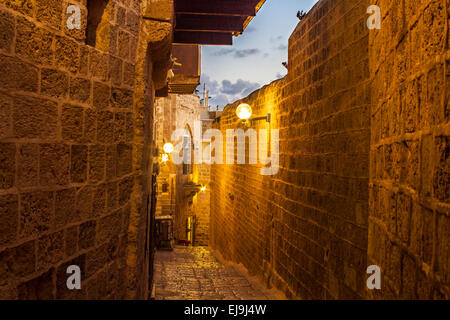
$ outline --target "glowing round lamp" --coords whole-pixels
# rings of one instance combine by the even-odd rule
[[[243,103],[238,106],[236,110],[236,113],[239,119],[244,120],[246,120],[250,118],[252,114],[252,109],[250,105],[246,104]]]
[[[172,143],[166,143],[163,147],[164,152],[168,154],[172,153],[174,151],[174,147]]]
[[[204,187],[201,187],[201,191],[203,192],[206,191],[206,186],[202,186]]]

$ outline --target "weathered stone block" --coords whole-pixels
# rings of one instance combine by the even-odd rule
[[[89,64],[90,50],[89,46],[81,46],[80,51],[80,57],[79,74],[85,76],[89,73]],[[85,37],[85,33],[83,31],[83,38]]]
[[[33,273],[35,270],[35,241],[29,241],[18,246],[4,250],[3,252],[0,252],[0,285],[8,283],[11,279],[23,277]]]
[[[106,265],[108,261],[108,255],[106,245],[102,245],[98,247],[89,251],[86,255],[86,276],[89,277],[94,274],[96,273]]]
[[[82,78],[72,78],[70,82],[70,99],[78,102],[87,104],[90,102],[90,98],[91,84],[90,80]]]
[[[78,226],[72,226],[74,227],[67,228],[65,231],[65,253],[66,257],[69,257],[75,255],[78,251],[77,245],[78,241]]]
[[[93,207],[93,214],[94,216],[98,216],[103,215],[106,209],[106,186],[105,184],[101,184],[96,187],[94,194]]]
[[[126,114],[126,129],[125,127],[126,133],[126,142],[130,142],[133,140],[134,136],[134,114],[130,112]]]
[[[7,245],[10,243],[14,242],[17,236],[18,230],[19,211],[18,210],[18,195],[4,195],[0,196],[0,247]]]
[[[116,142],[125,142],[126,134],[125,130],[126,128],[126,114],[122,112],[118,112],[116,113],[115,114],[115,124],[114,129],[115,127],[114,137]]]
[[[129,177],[119,182],[119,202],[120,206],[122,206],[128,202],[130,200],[134,185],[134,181],[133,177]]]
[[[5,89],[24,91],[31,92],[37,92],[38,86],[38,69],[30,64],[23,62],[19,59],[15,57],[4,56],[0,54],[0,86]]]
[[[69,105],[64,105],[62,108],[62,122],[61,120],[62,128],[62,136],[64,140],[72,142],[81,142],[83,135],[83,119],[84,115],[83,111],[84,111],[82,107],[73,106]]]
[[[134,86],[135,76],[135,68],[134,64],[129,63],[125,62],[123,68],[123,80],[124,84],[130,86],[130,87]]]
[[[117,153],[116,149],[116,145],[110,145],[106,147],[106,178],[107,180],[111,180],[115,178],[116,176],[117,158],[116,160]]]
[[[105,171],[105,147],[101,145],[95,145],[93,146],[89,146],[89,160],[88,158],[89,164],[89,181],[100,181],[104,179]]]
[[[40,184],[44,186],[65,185],[69,183],[70,154],[70,150],[68,145],[60,144],[42,144],[40,148],[40,169],[39,176]]]
[[[34,5],[32,1],[33,0],[0,0],[0,3],[4,4],[7,7],[26,15],[31,16],[33,15],[33,11]]]
[[[110,55],[109,68],[109,74],[108,79],[117,85],[120,85],[122,81],[122,60],[118,58],[111,56]]]
[[[37,20],[45,24],[47,24],[56,29],[60,29],[61,27],[63,4],[60,0],[35,0],[36,12],[36,16]],[[64,26],[65,28],[65,23]]]
[[[84,118],[84,137],[85,141],[91,143],[95,143],[97,139],[97,111],[92,109],[85,109]]]
[[[13,187],[15,183],[15,173],[16,145],[13,143],[0,143],[0,189],[8,189]]]
[[[99,226],[96,240],[97,244],[105,243],[108,240],[113,237],[118,236],[120,232],[122,227],[121,222],[122,218],[121,217],[121,211],[119,210],[114,213],[99,220]]]
[[[13,102],[12,98],[4,94],[0,93],[0,139],[10,137],[12,136],[12,118],[11,118],[13,107]]]
[[[99,142],[106,143],[113,143],[114,141],[115,128],[114,117],[114,113],[109,111],[98,112],[97,125],[97,139]]]
[[[15,136],[21,138],[46,138],[48,139],[55,138],[57,134],[57,116],[58,118],[57,104],[51,101],[38,98],[17,95],[14,99],[13,122]]]
[[[39,182],[38,177],[39,146],[39,144],[25,144],[19,146],[18,163],[18,185],[21,187],[26,187],[37,186]]]
[[[78,42],[68,38],[64,37],[56,37],[55,54],[56,60],[56,64],[60,67],[72,73],[76,73],[79,69],[80,59],[80,51]]]
[[[158,20],[160,20],[171,21],[171,20],[173,13],[174,8],[174,4],[172,0],[168,1],[164,0],[150,0],[152,1],[148,1],[143,5],[145,5],[143,13],[144,16]]]
[[[54,293],[54,277],[55,271],[53,268],[41,275],[18,286],[18,298],[22,300],[51,300],[55,298]]]
[[[36,243],[37,247],[37,270],[43,270],[49,266],[53,265],[59,262],[63,259],[64,255],[64,231],[60,231],[58,232],[44,236],[38,239]]]
[[[77,191],[76,207],[77,215],[83,220],[88,219],[92,217],[93,209],[93,204],[95,189],[93,186],[84,186],[86,187],[79,188]]]
[[[88,222],[81,224],[79,228],[79,235],[78,246],[81,250],[90,248],[95,245],[96,231],[96,222],[94,221],[88,221]]]
[[[112,88],[111,95],[111,101],[112,107],[117,108],[129,108],[131,109],[133,105],[133,92],[134,91],[125,89],[117,88]]]
[[[99,82],[94,82],[93,91],[93,105],[98,109],[105,109],[109,107],[110,107],[110,88],[109,86]]]
[[[108,55],[102,53],[96,50],[92,50],[91,52],[90,59],[90,74],[95,77],[102,81],[106,81],[108,77]]]
[[[106,199],[107,209],[110,210],[114,209],[117,207],[118,203],[118,183],[116,182],[111,182],[106,184],[106,195],[107,195]]]
[[[118,55],[123,59],[124,59],[128,60],[130,56],[130,36],[127,32],[121,31],[119,31],[118,42]]]
[[[17,25],[16,38],[15,51],[18,55],[32,60],[38,63],[50,65],[53,64],[53,52],[52,45],[53,35],[46,30],[35,25],[35,24],[24,18],[18,16],[17,21]]]
[[[399,193],[397,201],[397,217],[396,222],[397,224],[396,229],[399,236],[401,240],[405,245],[409,243],[409,234],[411,226],[410,224],[412,211],[412,200],[410,196],[403,193]]]
[[[66,225],[70,223],[76,222],[80,220],[80,216],[76,210],[76,188],[71,188],[69,189],[65,189],[56,191],[55,200],[55,224],[58,228]]]
[[[88,147],[81,145],[72,145],[71,148],[71,181],[75,183],[84,183],[87,179],[87,175],[88,153]]]
[[[15,30],[15,24],[14,17],[8,12],[4,11],[0,11],[0,50],[4,50],[5,51],[10,52],[12,48],[13,41]]]
[[[130,145],[124,144],[119,144],[117,147],[117,162],[118,160],[117,169],[117,173],[118,177],[131,173],[132,169],[132,148]]]
[[[63,72],[57,70],[44,68],[41,72],[41,93],[48,96],[52,97],[61,98],[65,98],[67,94],[68,90],[68,76]]]
[[[447,136],[436,137],[435,157],[437,157],[436,162],[434,175],[434,194],[436,198],[445,203],[450,203],[450,142],[450,137]]]

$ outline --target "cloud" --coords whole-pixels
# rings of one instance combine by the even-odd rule
[[[281,44],[277,47],[276,48],[277,50],[284,51],[288,49],[288,46],[284,44]]]
[[[220,56],[225,56],[229,55],[234,54],[233,56],[236,58],[245,58],[250,56],[255,55],[260,53],[260,50],[256,48],[250,49],[244,49],[240,50],[230,49],[225,48],[216,51],[211,55],[222,57]]]
[[[228,95],[237,95],[241,93],[245,95],[247,95],[258,88],[260,84],[256,83],[251,83],[251,82],[240,79],[233,83],[228,80],[224,80],[222,81],[222,85],[221,92]]]
[[[236,51],[234,55],[235,58],[245,58],[249,56],[255,55],[260,53],[260,50],[256,48],[252,49],[236,50]]]
[[[235,83],[229,80],[224,80],[220,83],[217,81],[212,79],[207,75],[202,75],[201,80],[201,86],[198,90],[202,92],[203,84],[206,84],[206,87],[209,91],[210,101],[210,105],[215,106],[215,105],[224,106],[235,101],[247,96],[254,91],[260,88],[260,84],[255,82],[246,81],[239,78]]]
[[[272,42],[277,42],[282,41],[284,37],[280,35],[280,36],[275,37],[271,37],[270,40]]]
[[[223,56],[228,55],[234,52],[236,50],[232,49],[228,49],[225,48],[221,49],[213,53],[214,56]]]

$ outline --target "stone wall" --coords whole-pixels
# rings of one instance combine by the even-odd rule
[[[151,248],[149,229],[152,162],[151,158],[154,91],[167,73],[164,64],[170,54],[172,22],[142,21],[141,12],[149,11],[150,1],[109,0],[99,18],[95,46],[86,45],[87,0],[74,1],[44,0],[26,1],[0,0],[0,298],[47,299],[147,298],[149,289]],[[82,290],[69,291],[66,286],[68,265],[80,266],[82,274]],[[68,30],[66,23],[69,16],[65,11],[70,3],[81,7],[81,29]],[[164,5],[170,7],[172,1],[152,0],[151,6]],[[154,50],[152,43],[157,43],[159,50]]]
[[[212,171],[211,243],[227,258],[242,263],[253,273],[286,292],[289,296],[309,299],[350,298],[449,298],[449,113],[449,2],[444,0],[402,1],[345,1],[321,0],[291,34],[289,46],[289,71],[286,77],[227,107],[216,127],[223,130],[236,127],[235,109],[241,101],[251,104],[256,116],[272,113],[271,128],[280,128],[280,171],[273,177],[260,176],[257,166],[243,165],[214,165]],[[382,290],[369,291],[366,287],[368,265],[380,266],[382,274]],[[382,15],[381,29],[368,30],[366,9],[372,4],[380,5]],[[266,128],[264,124],[258,123],[253,127]]]
[[[192,168],[192,173],[188,174],[183,174],[183,165],[176,165],[171,161],[161,164],[160,171],[158,178],[158,196],[157,213],[167,215],[172,211],[174,215],[174,235],[176,240],[187,240],[186,233],[188,217],[195,217],[196,221],[196,225],[194,229],[194,245],[208,245],[209,215],[210,202],[209,201],[209,189],[192,197],[187,197],[184,187],[188,183],[207,185],[210,179],[209,164],[203,164],[193,163]],[[190,134],[193,135],[196,122],[206,128],[210,121],[205,122],[201,122],[201,114],[206,108],[201,105],[199,97],[195,95],[179,94],[169,94],[168,98],[158,99],[157,104],[157,126],[158,148],[162,154],[164,142],[171,142],[176,146],[180,141],[171,141],[173,132],[178,129],[187,129]],[[169,184],[169,192],[163,192],[162,187],[163,182]]]
[[[370,65],[373,82],[371,117],[371,143],[369,248],[369,263],[378,265],[382,268],[384,276],[383,290],[374,293],[373,297],[414,299],[449,298],[450,268],[449,263],[450,217],[450,160],[449,53],[448,25],[450,16],[450,2],[443,0],[424,0],[420,1],[376,1],[382,8],[382,29],[370,35]]]
[[[299,297],[305,299],[360,298],[364,296],[367,245],[370,121],[369,108],[370,98],[368,49],[369,39],[365,13],[368,1],[320,1],[297,27],[289,41],[289,71],[287,77],[271,84],[243,100],[252,106],[254,116],[260,116],[270,112],[272,116],[270,129],[280,129],[280,171],[274,176],[261,176],[257,165],[215,165],[212,170],[213,194],[211,213],[212,243],[225,257],[244,264],[250,272],[264,277],[268,283],[281,289],[291,297]],[[239,102],[226,107],[218,125],[222,130],[235,128],[236,118],[235,109]],[[252,128],[270,128],[264,121],[253,123]]]

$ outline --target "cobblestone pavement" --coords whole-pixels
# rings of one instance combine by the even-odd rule
[[[237,267],[219,262],[207,248],[201,247],[177,247],[172,251],[157,251],[155,262],[155,296],[156,300],[273,300],[282,299],[280,294],[266,288],[253,279],[247,277],[245,273]]]

